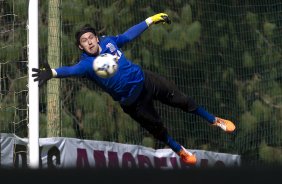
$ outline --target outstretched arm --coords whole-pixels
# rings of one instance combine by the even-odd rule
[[[147,28],[153,24],[166,23],[170,24],[171,22],[167,14],[163,13],[159,13],[146,19],[146,20],[130,28],[122,34],[117,36],[117,38],[116,42],[119,47],[121,47],[126,43],[136,38],[144,32]]]
[[[38,85],[40,87],[49,80],[56,77],[57,78],[63,78],[73,76],[80,76],[84,75],[85,71],[86,71],[86,67],[84,67],[80,64],[79,63],[75,65],[71,66],[66,66],[60,67],[56,69],[51,69],[49,64],[47,62],[43,64],[43,68],[32,68],[32,71],[36,73],[31,74],[33,75],[31,76],[34,77],[34,82],[38,81],[39,82]]]

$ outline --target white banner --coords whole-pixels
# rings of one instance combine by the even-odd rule
[[[105,168],[148,168],[171,169],[182,169],[191,167],[182,162],[178,156],[170,149],[157,149],[157,150],[142,146],[116,143],[114,142],[88,140],[84,140],[72,138],[55,137],[51,138],[39,138],[40,152],[40,166],[43,168],[78,168],[82,167]],[[24,138],[20,138],[12,134],[0,133],[1,147],[1,152],[0,167],[12,167],[27,167],[27,150],[28,139]],[[240,155],[212,152],[210,151],[187,149],[195,154],[198,160],[195,167],[205,168],[208,167],[235,167],[240,166],[241,162]]]

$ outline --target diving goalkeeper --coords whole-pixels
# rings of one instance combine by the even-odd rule
[[[129,29],[123,33],[116,36],[106,36],[98,37],[94,28],[87,24],[80,29],[75,35],[76,43],[77,47],[82,51],[80,61],[76,64],[72,66],[64,66],[53,69],[52,70],[47,62],[42,69],[32,68],[34,81],[38,81],[39,87],[52,78],[62,78],[75,76],[78,77],[86,77],[98,85],[113,98],[113,100],[118,101],[123,111],[129,115],[158,140],[161,141],[171,148],[184,162],[190,165],[195,165],[197,161],[196,156],[187,150],[170,136],[160,116],[157,112],[154,106],[154,101],[157,100],[164,104],[181,109],[186,112],[194,114],[199,116],[206,120],[210,125],[221,128],[225,132],[230,133],[235,130],[235,126],[231,121],[219,118],[208,112],[202,107],[196,104],[194,100],[179,90],[175,84],[164,77],[148,70],[144,70],[138,65],[127,59],[121,49],[125,44],[133,40],[139,36],[152,25],[162,23],[171,23],[167,14],[163,13],[159,13],[150,17]],[[95,58],[101,53],[108,53],[119,56],[119,69],[115,75],[109,78],[101,78],[96,75],[92,67]]]

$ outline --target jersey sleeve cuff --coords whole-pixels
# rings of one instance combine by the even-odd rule
[[[151,17],[148,18],[144,21],[147,23],[148,27],[153,23],[153,21]]]
[[[55,69],[51,69],[52,71],[52,77],[56,77],[57,75],[57,73]]]

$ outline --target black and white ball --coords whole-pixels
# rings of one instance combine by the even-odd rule
[[[99,77],[106,78],[112,77],[117,71],[118,69],[118,57],[114,55],[108,53],[104,53],[99,55],[98,55],[93,62],[93,68],[95,72]]]

